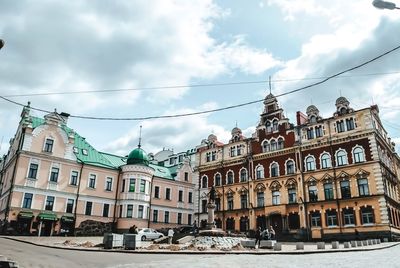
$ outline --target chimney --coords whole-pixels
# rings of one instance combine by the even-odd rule
[[[69,116],[70,116],[70,114],[63,112],[62,111],[59,115],[61,116],[65,124],[67,124]]]

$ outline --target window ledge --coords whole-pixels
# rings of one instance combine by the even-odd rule
[[[346,228],[355,227],[355,224],[348,224],[343,226]]]
[[[79,185],[69,184],[67,185],[70,187],[77,188],[78,186]]]
[[[87,189],[92,190],[96,190],[96,188],[91,187],[87,187]]]
[[[35,178],[26,177],[26,180],[36,181],[39,179]]]
[[[327,226],[327,228],[338,228],[338,225],[330,225],[332,226]]]
[[[362,224],[362,226],[366,226],[367,227],[371,226],[375,226],[375,223],[365,223],[367,224]]]

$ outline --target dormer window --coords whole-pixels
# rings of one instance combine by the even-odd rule
[[[77,147],[73,147],[73,151],[76,155],[79,151],[79,149]]]
[[[278,121],[276,118],[273,122],[273,131],[278,131]]]
[[[317,118],[315,116],[311,116],[310,119],[310,123],[316,123],[317,122]]]
[[[88,153],[87,149],[82,149],[82,154],[86,156],[88,155]]]
[[[51,153],[53,149],[54,141],[54,140],[50,138],[46,138],[44,146],[44,152],[48,152]]]

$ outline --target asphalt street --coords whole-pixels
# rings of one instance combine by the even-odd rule
[[[360,252],[332,253],[324,253],[305,255],[189,255],[151,254],[131,254],[119,253],[76,251],[41,247],[1,238],[0,239],[0,254],[18,262],[21,267],[60,267],[58,268],[89,267],[126,268],[133,267],[160,267],[165,268],[172,267],[176,268],[201,267],[301,267],[347,267],[351,268],[380,266],[379,267],[400,267],[400,246],[396,246],[391,248],[380,250]]]

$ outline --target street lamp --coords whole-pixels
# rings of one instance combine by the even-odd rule
[[[4,42],[1,38],[0,41],[0,49],[4,46]]]
[[[378,8],[379,9],[389,9],[391,10],[396,9],[400,9],[399,7],[396,7],[395,3],[379,0],[374,0],[372,3],[374,7]]]

